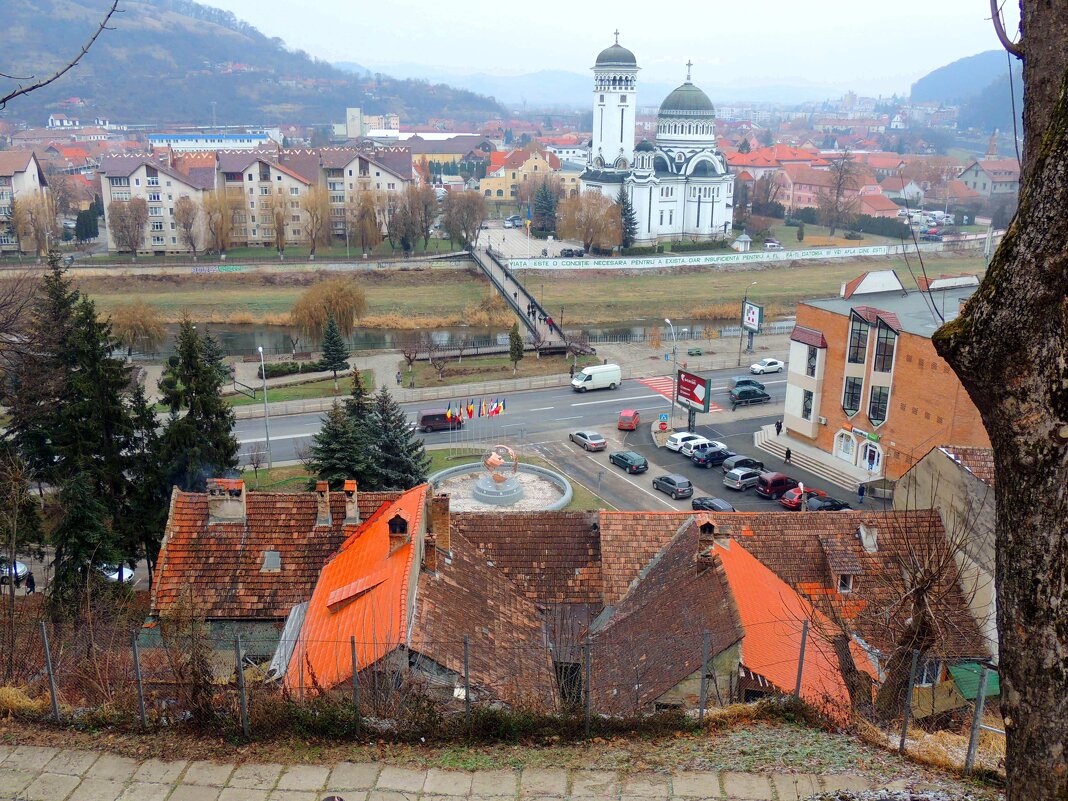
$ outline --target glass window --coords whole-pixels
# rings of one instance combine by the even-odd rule
[[[857,413],[860,407],[863,379],[858,377],[846,377],[842,403],[844,411],[850,416]]]
[[[806,365],[806,374],[811,377],[815,377],[817,364],[818,349],[810,345],[808,349]]]
[[[803,399],[801,417],[806,420],[811,420],[814,397],[814,395],[811,391],[805,390],[803,393]]]
[[[885,422],[887,414],[889,395],[889,387],[881,386],[873,386],[871,390],[868,416],[874,425],[879,425]]]
[[[892,368],[896,338],[895,332],[887,326],[881,324],[878,329],[876,346],[872,370],[879,372],[890,372]]]
[[[841,593],[848,593],[852,591],[853,585],[853,576],[849,574],[841,574],[838,578],[838,591]]]
[[[848,357],[848,362],[856,364],[865,364],[869,325],[864,320],[854,315],[851,320],[850,331]]]

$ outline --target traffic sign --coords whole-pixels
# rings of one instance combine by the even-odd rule
[[[668,423],[664,422],[660,422],[659,425],[659,430],[662,431],[666,431],[668,427]]]
[[[659,423],[665,423],[669,422],[669,413],[659,413]]]

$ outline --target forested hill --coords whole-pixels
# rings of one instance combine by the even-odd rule
[[[302,52],[288,49],[280,38],[271,38],[227,12],[186,0],[122,0],[111,30],[105,32],[77,68],[49,87],[12,102],[3,116],[41,125],[53,110],[75,116],[93,114],[124,122],[212,122],[212,101],[218,123],[320,123],[343,120],[345,107],[360,106],[370,113],[397,112],[406,122],[419,122],[431,117],[479,119],[504,113],[493,99],[440,84],[378,76],[358,77]],[[0,73],[19,76],[48,74],[79,50],[109,6],[108,0],[3,0],[4,47],[0,48]],[[82,101],[82,105],[63,105],[73,97]],[[0,89],[12,84],[0,78]]]

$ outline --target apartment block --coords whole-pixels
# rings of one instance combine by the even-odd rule
[[[31,200],[39,194],[48,192],[47,180],[36,156],[31,150],[0,151],[0,252],[14,252],[19,248],[18,237],[9,225],[12,213],[12,200],[24,201]]]

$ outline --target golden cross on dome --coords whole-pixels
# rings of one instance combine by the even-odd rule
[[[692,59],[686,63],[687,69],[687,77],[686,79],[688,82],[691,81],[691,69],[693,65]]]
[[[617,45],[619,44],[618,39],[620,33],[618,29],[618,27],[614,32],[615,40],[615,44]]]

